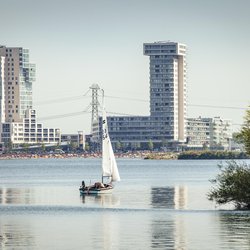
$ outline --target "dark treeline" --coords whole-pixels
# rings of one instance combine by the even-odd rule
[[[183,159],[249,159],[249,155],[248,157],[247,154],[243,152],[225,151],[185,151],[187,152],[183,152],[178,155],[178,159],[182,160]]]

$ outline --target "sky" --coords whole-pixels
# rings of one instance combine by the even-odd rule
[[[232,119],[234,132],[240,129],[246,109],[250,104],[250,34],[249,30],[250,18],[250,0],[212,0],[208,1],[192,0],[122,0],[70,0],[45,0],[41,1],[27,0],[0,0],[0,44],[10,47],[22,47],[30,49],[30,62],[36,64],[37,75],[33,88],[33,99],[34,107],[37,111],[39,120],[47,127],[61,128],[62,133],[90,132],[91,114],[87,113],[72,116],[68,115],[86,110],[91,102],[89,94],[85,95],[91,85],[96,84],[103,88],[107,96],[105,101],[107,111],[124,114],[139,115],[149,115],[149,58],[143,55],[143,43],[147,42],[166,41],[185,43],[188,48],[187,58],[188,68],[188,117],[209,117],[220,116],[226,119]]]

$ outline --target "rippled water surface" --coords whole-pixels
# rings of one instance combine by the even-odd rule
[[[100,167],[101,161],[97,159],[33,159],[29,160],[0,160],[0,249],[143,249],[250,249],[250,212],[233,211],[231,206],[217,207],[211,202],[207,200],[206,195],[211,186],[210,180],[218,173],[217,161],[150,161],[135,159],[118,159],[119,169],[122,181],[116,184],[113,194],[94,196],[79,196],[78,187],[83,179],[87,185],[100,179]]]

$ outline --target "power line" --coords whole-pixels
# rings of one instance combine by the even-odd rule
[[[246,110],[246,108],[239,107],[227,106],[222,106],[210,105],[194,104],[188,104],[188,106],[201,107],[215,108],[228,109],[233,109],[242,110]]]
[[[108,114],[111,114],[125,116],[139,116],[137,115],[124,113],[111,112],[107,111]]]
[[[88,113],[92,113],[89,111],[80,111],[78,112],[70,113],[58,115],[48,116],[46,117],[42,117],[38,119],[39,121],[50,120],[64,118],[69,117],[76,116]]]
[[[141,99],[134,98],[124,97],[113,96],[105,95],[105,97],[115,99],[119,99],[128,100],[142,102],[147,102],[148,104],[149,100]]]
[[[213,105],[199,104],[187,104],[187,106],[199,107],[216,108],[227,109],[231,109],[246,110],[246,108],[230,106]],[[132,98],[124,97],[115,96],[105,95],[105,97],[115,99],[120,99],[134,101],[143,102],[147,102],[148,104],[149,100],[143,99]]]
[[[81,95],[68,97],[43,101],[35,103],[35,105],[46,105],[50,104],[57,103],[67,102],[80,100],[84,98],[89,98],[92,96],[88,95],[86,94],[88,94],[90,90],[89,90],[83,95]],[[233,106],[226,106],[216,105],[198,104],[187,104],[187,106],[194,107],[214,108],[225,109],[245,110],[246,110],[246,108]],[[117,96],[105,95],[106,98],[115,99],[125,100],[141,102],[149,103],[149,100],[136,98],[124,97]]]
[[[91,106],[89,104],[86,109],[82,111],[70,113],[65,114],[55,115],[44,117],[39,118],[38,120],[41,121],[48,120],[57,119],[69,117],[76,116],[84,114],[91,113],[91,111],[88,111]]]
[[[68,102],[73,101],[79,100],[84,98],[88,98],[91,97],[87,95],[89,91],[89,89],[85,94],[81,95],[68,97],[55,99],[42,101],[40,102],[35,103],[35,105],[46,105],[54,103]]]
[[[84,114],[89,114],[92,112],[90,111],[80,111],[78,112],[68,113],[59,115],[55,115],[46,117],[43,117],[38,119],[39,121],[50,120],[64,118],[76,116]],[[139,116],[134,114],[120,113],[109,111],[107,111],[107,114],[110,114],[124,116]],[[233,126],[242,126],[243,124],[236,123],[232,123]]]
[[[87,110],[92,106],[90,105],[83,111],[75,112],[71,113],[56,115],[49,116],[40,118],[39,120],[47,120],[64,118],[69,117],[76,116],[88,113],[90,113],[91,112]],[[42,105],[43,104],[47,104],[63,102],[70,101],[75,101],[75,100],[84,98],[89,97],[91,97],[86,95],[90,92],[90,89],[87,90],[84,95],[75,96],[51,100],[38,103],[38,104]],[[211,105],[201,104],[188,104],[188,106],[199,107],[211,108],[230,109],[242,110],[246,110],[246,108],[230,106]],[[120,99],[132,101],[145,102],[149,103],[149,100],[135,98],[123,97],[107,95],[104,96],[107,98],[116,99]],[[107,110],[107,113],[115,115],[128,116],[139,116],[137,115],[124,113],[112,112],[108,112]],[[243,125],[241,124],[231,124],[238,126]]]

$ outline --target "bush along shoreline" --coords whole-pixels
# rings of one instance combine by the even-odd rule
[[[185,160],[192,159],[190,160],[197,159],[250,159],[250,157],[244,152],[226,151],[188,151],[178,154],[177,160]]]

